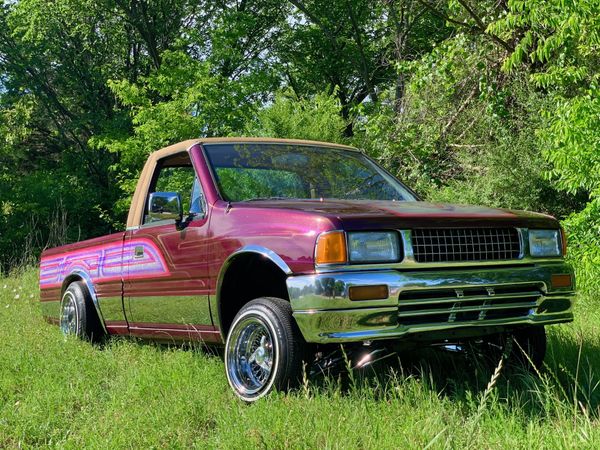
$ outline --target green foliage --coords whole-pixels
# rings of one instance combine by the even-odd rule
[[[598,20],[600,13],[600,4],[594,0],[573,1],[555,0],[510,0],[508,11],[488,29],[506,38],[518,40],[513,52],[503,61],[503,68],[509,71],[521,64],[529,62],[547,64],[543,71],[532,74],[532,78],[541,86],[547,87],[560,85],[564,83],[570,84],[582,82],[586,76],[595,76],[594,66],[598,59],[597,48],[600,43],[600,27]],[[581,83],[582,88],[586,83]]]
[[[23,0],[16,2],[4,2],[0,8],[0,115],[0,147],[2,187],[0,197],[5,214],[0,223],[0,271],[10,263],[37,256],[41,248],[110,232],[121,219],[111,208],[120,192],[111,179],[109,168],[119,160],[104,148],[90,146],[91,136],[126,129],[126,118],[113,107],[115,103],[107,83],[108,78],[134,78],[149,68],[147,48],[132,30],[124,12],[112,2],[60,0],[50,2],[35,0]],[[56,229],[63,227],[67,229],[57,233]]]
[[[571,215],[564,225],[570,233],[569,240],[573,259],[582,262],[577,266],[581,269],[578,274],[585,280],[587,285],[597,291],[600,287],[600,134],[600,91],[594,87],[587,92],[568,99],[561,98],[554,109],[545,113],[548,127],[539,133],[546,146],[544,154],[552,164],[552,169],[547,172],[548,178],[554,181],[558,187],[568,192],[585,191],[590,196],[590,201],[583,211]]]
[[[579,284],[579,288],[595,294],[600,291],[600,200],[596,198],[587,204],[586,208],[583,211],[573,214],[565,220],[563,224],[568,231],[568,236],[569,248],[568,252],[569,259],[574,265],[576,269]]]
[[[246,129],[246,133],[251,136],[293,138],[329,142],[344,142],[343,132],[348,123],[341,117],[341,105],[335,94],[319,93],[307,98],[297,98],[292,92],[276,93],[274,102],[261,110],[258,114],[257,119],[249,124]]]
[[[547,91],[549,100],[540,110],[545,119],[545,124],[537,130],[542,143],[543,153],[551,165],[545,174],[558,188],[571,193],[582,192],[589,196],[590,202],[582,211],[571,216],[565,223],[571,233],[570,242],[573,247],[574,258],[583,262],[580,273],[589,280],[597,279],[600,274],[599,264],[600,222],[599,206],[600,198],[600,67],[600,3],[594,0],[586,0],[576,2],[552,0],[548,1],[511,1],[509,13],[492,27],[507,36],[522,35],[514,51],[504,62],[503,67],[509,71],[526,62],[539,66],[529,74],[531,83]]]
[[[365,122],[362,146],[430,200],[488,205],[498,207],[544,211],[563,217],[582,204],[577,197],[559,192],[544,174],[552,166],[544,159],[541,142],[534,131],[545,125],[539,111],[547,102],[543,95],[527,84],[525,73],[515,73],[508,78],[494,69],[495,62],[485,60],[493,49],[488,41],[480,37],[473,38],[463,34],[448,40],[421,60],[401,68],[411,74],[400,113],[395,112],[392,104],[383,104],[377,114],[371,114]]]
[[[588,191],[592,198],[600,198],[600,132],[600,91],[597,87],[589,90],[586,95],[578,95],[572,98],[558,100],[552,111],[547,113],[548,128],[542,131],[541,135],[546,146],[545,155],[554,166],[548,175],[556,181],[558,186],[562,189],[571,192],[582,190]]]
[[[452,178],[455,164],[452,148],[447,144],[468,144],[481,145],[478,141],[470,142],[463,139],[456,143],[453,138],[462,133],[463,129],[472,126],[468,117],[461,113],[464,108],[472,106],[474,97],[478,94],[478,86],[485,74],[484,67],[478,67],[480,57],[469,49],[472,44],[463,34],[448,40],[418,61],[403,64],[399,69],[404,75],[410,75],[401,104],[397,106],[393,101],[395,93],[392,88],[382,96],[383,100],[377,112],[366,116],[362,126],[364,136],[358,136],[358,143],[392,171],[424,194]],[[453,137],[448,135],[456,130]]]
[[[0,227],[0,265],[4,269],[27,254],[36,255],[42,247],[121,229],[137,176],[149,152],[183,139],[202,136],[243,135],[298,138],[352,143],[365,150],[429,199],[538,210],[566,218],[573,252],[594,267],[599,218],[597,205],[600,188],[600,79],[600,4],[595,0],[421,1],[365,2],[306,0],[201,1],[185,0],[20,0],[1,3],[0,12]]]
[[[593,198],[600,196],[600,96],[600,55],[598,51],[600,44],[600,4],[596,1],[567,2],[557,0],[545,1],[510,1],[511,11],[492,27],[510,37],[524,28],[528,30],[520,40],[513,53],[504,62],[504,70],[511,70],[528,60],[544,66],[530,74],[532,83],[547,90],[550,100],[541,110],[546,114],[546,125],[538,131],[543,143],[545,157],[553,164],[548,176],[556,181],[559,188],[573,193],[584,189]]]
[[[255,92],[257,76],[248,75],[249,80],[229,80],[212,72],[209,64],[195,60],[183,52],[167,52],[162,53],[162,65],[159,69],[133,83],[124,80],[109,81],[109,85],[122,106],[130,111],[134,133],[116,135],[108,134],[92,138],[91,143],[98,148],[105,147],[120,157],[119,164],[113,167],[124,196],[118,202],[119,212],[124,213],[128,208],[130,198],[135,188],[137,176],[149,153],[170,144],[200,136],[224,136],[240,131],[256,109],[256,101],[260,94]]]
[[[305,196],[303,183],[300,177],[296,173],[279,170],[265,169],[252,169],[218,168],[216,172],[222,192],[230,201],[241,201],[251,199],[256,199],[274,197],[301,198]]]

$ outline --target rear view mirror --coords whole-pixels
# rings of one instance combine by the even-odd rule
[[[166,220],[172,220],[181,221],[183,217],[182,203],[180,194],[176,192],[155,192],[150,194],[148,208],[148,214],[151,222]]]

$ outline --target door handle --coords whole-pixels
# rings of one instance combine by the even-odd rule
[[[135,246],[134,251],[134,257],[135,259],[139,259],[144,257],[144,250],[143,246]]]

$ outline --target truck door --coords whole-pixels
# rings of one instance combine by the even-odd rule
[[[127,231],[123,252],[125,265],[124,286],[124,301],[130,334],[145,337],[170,340],[177,339],[200,339],[211,341],[218,337],[218,333],[212,323],[209,307],[208,267],[206,258],[208,247],[208,214],[200,184],[187,152],[182,152],[158,161],[145,200],[147,206],[149,192],[178,192],[181,196],[185,216],[189,212],[188,224],[182,229],[177,229],[175,220],[152,221],[146,210],[141,225]]]

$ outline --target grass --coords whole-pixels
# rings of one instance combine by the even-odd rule
[[[308,383],[293,393],[272,395],[250,406],[236,400],[227,384],[221,359],[197,349],[170,348],[116,339],[101,347],[62,336],[57,327],[44,323],[38,307],[37,271],[29,270],[0,281],[0,448],[49,446],[63,448],[183,447],[220,448],[528,448],[600,448],[599,406],[600,402],[600,309],[597,298],[590,294],[581,297],[576,308],[576,323],[550,327],[547,368],[539,379],[520,369],[488,371],[470,366],[459,357],[433,352],[415,352],[401,355],[402,362],[365,377],[350,377],[350,384],[331,379]]]

